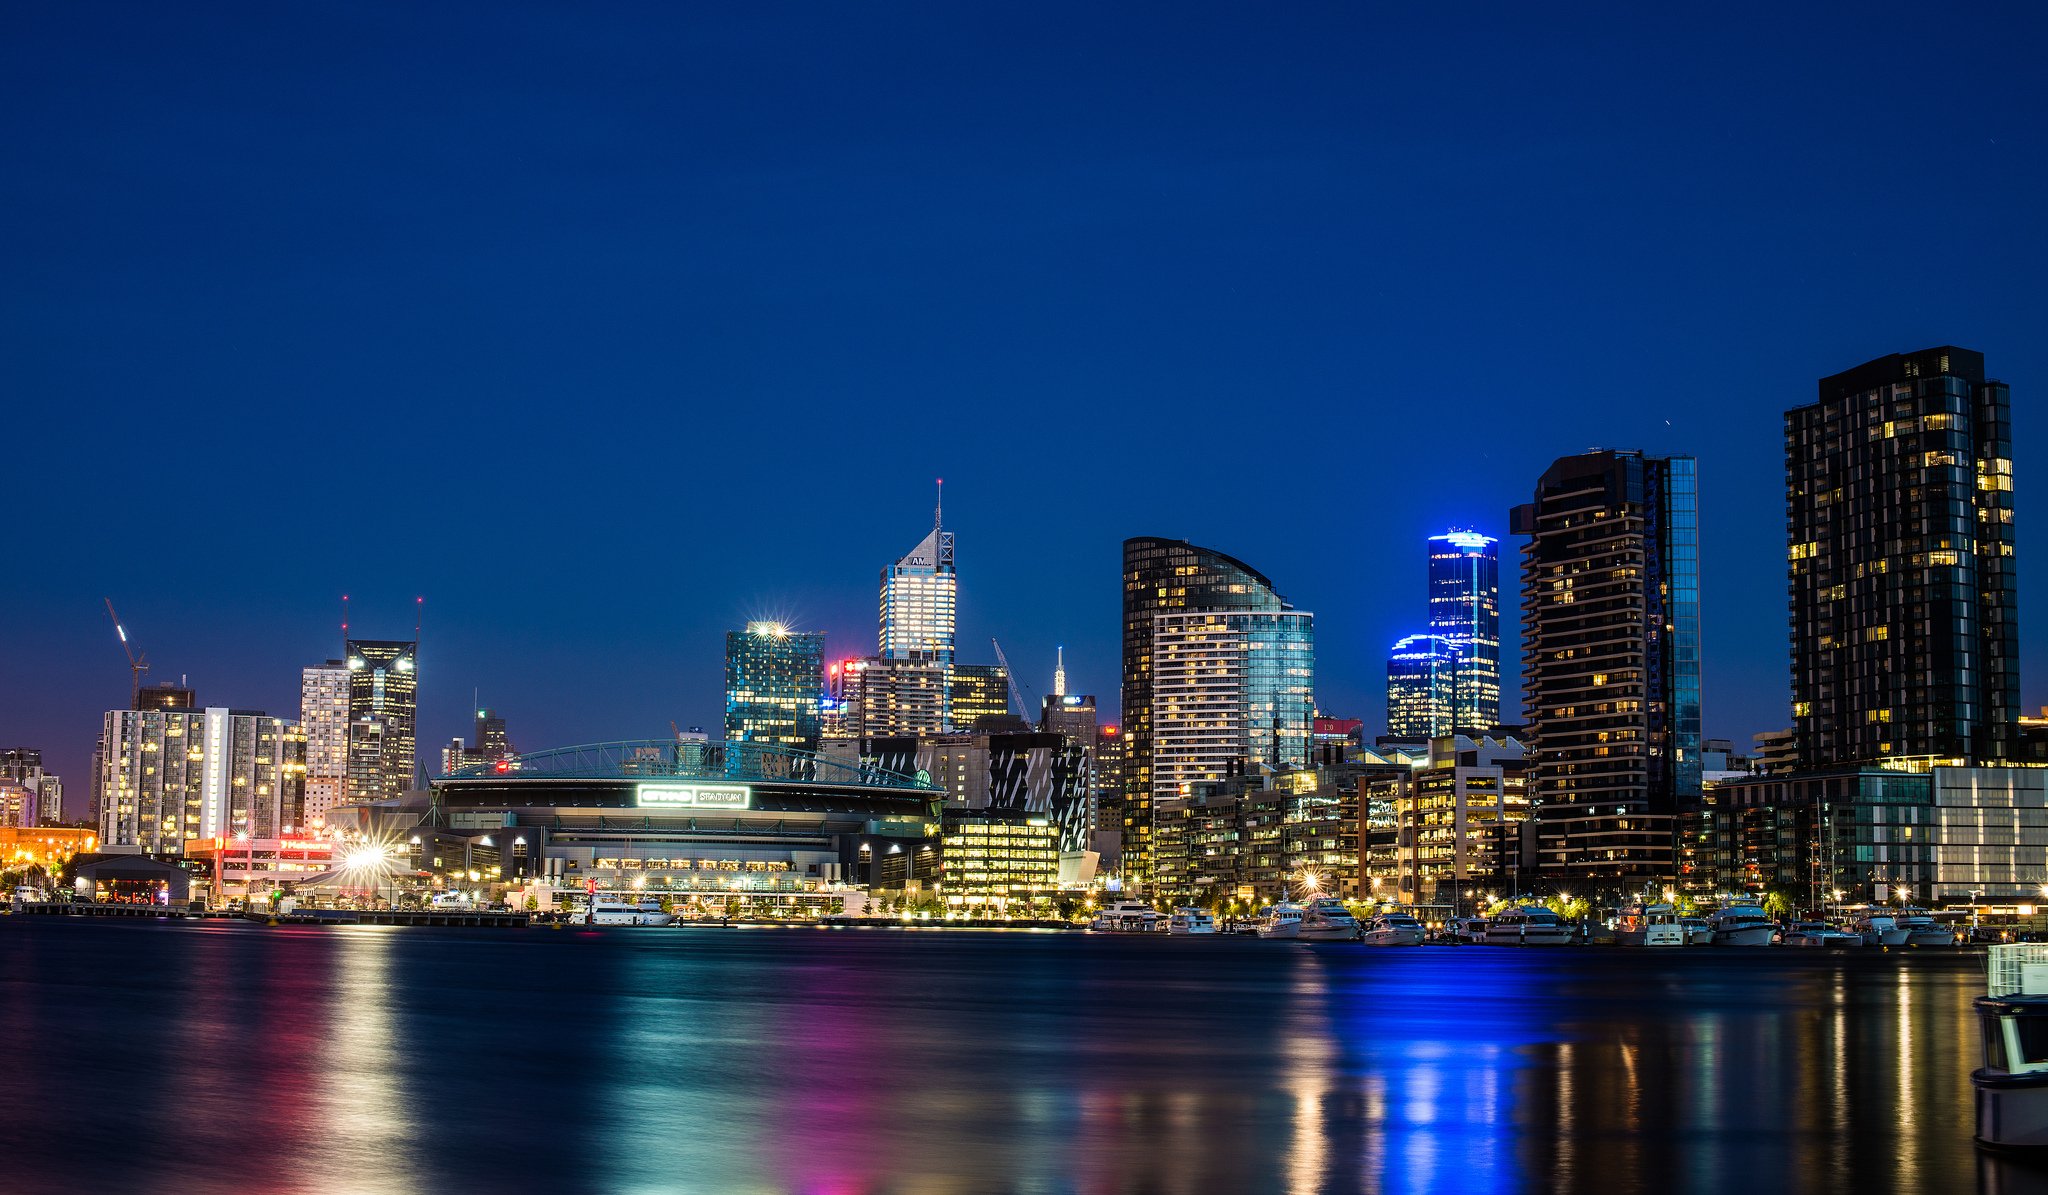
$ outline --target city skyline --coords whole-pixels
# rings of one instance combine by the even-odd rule
[[[1702,473],[1706,735],[1737,740],[1790,724],[1784,645],[1782,419],[1824,378],[1884,355],[1952,343],[1982,351],[2014,392],[2019,556],[2048,553],[2023,470],[2044,447],[2027,402],[2048,383],[2042,243],[2026,201],[2048,176],[2031,128],[2024,16],[1957,15],[1949,31],[1985,64],[1973,88],[1927,95],[1867,92],[1854,65],[1885,51],[1885,30],[1794,12],[1769,42],[1641,12],[1594,36],[1517,13],[1476,34],[1439,15],[1347,15],[1312,39],[1248,15],[1219,17],[1135,63],[976,13],[944,16],[937,42],[1003,48],[968,74],[845,13],[790,30],[790,51],[817,66],[774,82],[700,51],[752,23],[715,15],[710,34],[592,15],[575,36],[618,70],[557,95],[504,68],[560,35],[550,20],[512,12],[489,50],[445,13],[311,26],[307,14],[180,20],[140,7],[126,14],[146,50],[109,56],[76,12],[33,10],[0,53],[28,188],[0,195],[17,270],[6,343],[22,411],[21,492],[49,500],[17,542],[33,578],[0,594],[8,651],[0,744],[41,749],[81,814],[93,725],[127,693],[128,669],[98,604],[111,596],[161,681],[187,675],[203,702],[292,714],[301,668],[336,654],[328,610],[349,592],[361,634],[405,637],[425,593],[418,742],[436,745],[467,729],[475,689],[536,747],[720,723],[723,633],[763,617],[825,633],[832,657],[863,655],[873,636],[874,570],[902,553],[941,475],[963,554],[957,640],[971,661],[997,636],[1036,698],[1063,643],[1072,687],[1118,712],[1117,545],[1133,534],[1178,536],[1253,561],[1317,618],[1319,704],[1380,724],[1386,646],[1415,628],[1409,560],[1447,525],[1507,539],[1504,514],[1549,461],[1596,446],[1698,457]],[[354,519],[296,518],[290,549],[144,578],[102,532],[132,525],[135,486],[161,482],[194,507],[289,503],[332,447],[336,474],[379,490],[374,565]],[[1413,389],[1384,366],[1424,356],[1457,453],[1374,451],[1375,428],[1413,416]],[[1843,186],[1896,170],[1899,145],[1939,145],[1976,186],[1935,199],[1926,189]],[[1897,247],[1941,246],[1949,284],[1899,297]],[[908,97],[880,100],[863,83],[863,50],[911,56]],[[2021,639],[2022,710],[2048,704],[2048,639]],[[443,47],[372,81],[342,67],[400,44]],[[1213,484],[1219,428],[1234,452],[1284,468]],[[285,96],[293,139],[216,90]],[[535,149],[477,135],[474,112],[469,94],[507,128],[542,130]],[[136,88],[203,122],[136,121]],[[1502,610],[1503,677],[1518,675],[1519,616]],[[715,448],[754,443],[771,427],[798,451],[774,457]],[[2048,594],[2021,579],[2020,621],[2040,627]],[[1131,16],[1094,15],[1106,37],[1148,35]],[[189,414],[241,402],[262,417],[209,423]],[[1644,39],[1655,55],[1605,54],[1602,37]],[[630,559],[631,581],[589,585],[591,570]],[[1719,87],[1730,61],[1772,87]],[[1376,72],[1356,70],[1361,41],[1389,49]],[[797,196],[778,162],[812,163]]]

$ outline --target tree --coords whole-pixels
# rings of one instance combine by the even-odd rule
[[[1792,901],[1786,893],[1778,889],[1772,889],[1766,892],[1761,902],[1761,906],[1766,915],[1774,919],[1783,920],[1790,917],[1793,911]]]
[[[1675,912],[1682,917],[1692,917],[1698,912],[1697,903],[1690,895],[1678,894],[1672,902]]]

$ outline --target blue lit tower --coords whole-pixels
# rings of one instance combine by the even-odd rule
[[[1455,646],[1446,638],[1435,635],[1412,635],[1395,642],[1387,662],[1387,702],[1389,734],[1402,739],[1422,739],[1455,733],[1454,717],[1461,658]]]
[[[1484,731],[1500,723],[1500,629],[1497,542],[1494,538],[1462,529],[1430,538],[1428,570],[1428,633],[1447,642],[1458,658],[1451,723],[1442,733]]]
[[[743,632],[727,633],[725,737],[730,741],[757,742],[815,750],[821,734],[821,704],[823,700],[823,633],[795,633],[779,622],[750,621]]]

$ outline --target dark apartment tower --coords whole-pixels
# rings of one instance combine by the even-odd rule
[[[1153,627],[1157,615],[1204,611],[1286,611],[1292,609],[1262,574],[1228,555],[1182,541],[1151,537],[1137,537],[1125,540],[1123,566],[1123,652],[1121,698],[1124,748],[1123,870],[1128,883],[1150,884],[1152,873]]]
[[[1657,458],[1630,451],[1601,451],[1559,459],[1542,475],[1533,502],[1511,512],[1513,531],[1530,538],[1522,550],[1523,669],[1524,711],[1535,753],[1529,795],[1541,806],[1671,814],[1701,794],[1701,757],[1698,524],[1696,462],[1690,457]]]
[[[2009,389],[1985,378],[1982,354],[1953,346],[1881,358],[1819,381],[1817,402],[1785,413],[1794,749],[1801,766],[1816,767],[1893,760],[1986,762],[2014,758],[2019,710]]]

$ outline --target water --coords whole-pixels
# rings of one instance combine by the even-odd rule
[[[770,929],[470,931],[0,918],[0,1189],[11,1191],[902,1191],[1158,1192],[1648,1190],[1660,1192],[2028,1190],[2031,1171],[1982,1172],[1972,1141],[1970,1069],[1977,1053],[1968,1000],[1982,991],[1981,959],[1961,953],[1427,949],[1072,934]]]

